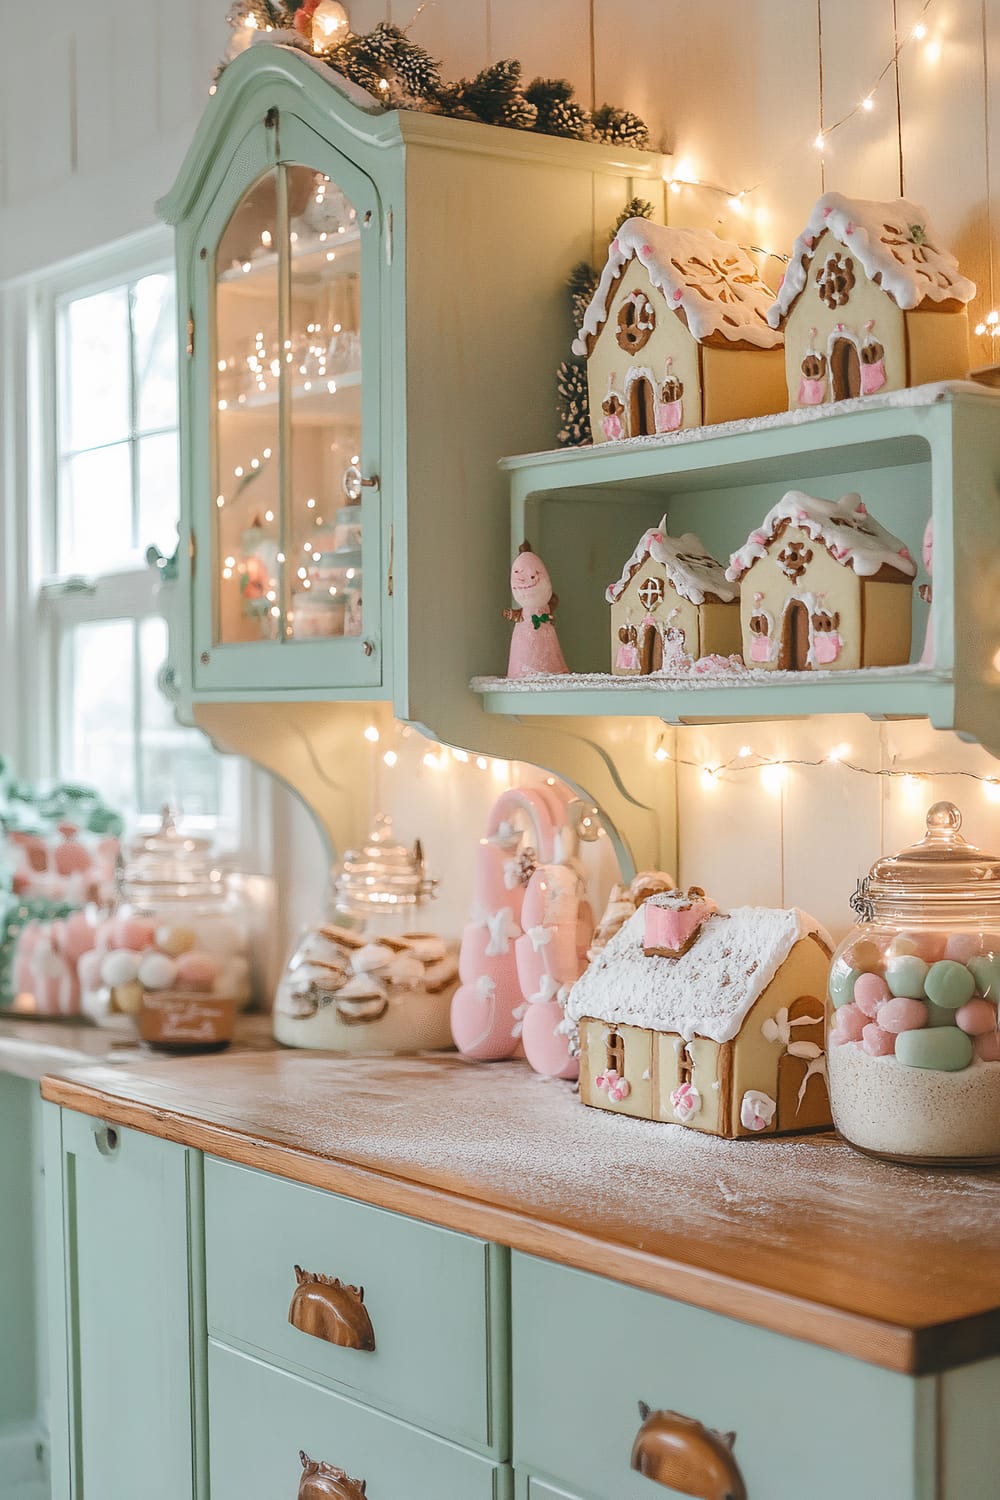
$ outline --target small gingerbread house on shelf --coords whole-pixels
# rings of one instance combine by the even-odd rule
[[[580,1052],[580,1095],[584,1104],[645,1119],[680,1123],[705,1132],[730,1138],[822,1128],[830,1124],[824,1053],[823,1003],[831,950],[829,939],[815,921],[796,909],[741,908],[719,913],[698,889],[651,897],[608,943],[569,992],[565,1015],[578,1026]]]
[[[769,512],[741,550],[733,554],[725,576],[740,585],[743,656],[748,666],[770,670],[853,669],[904,664],[909,660],[912,625],[912,584],[917,568],[906,546],[870,516],[857,492],[832,501],[789,490]]]
[[[658,526],[644,533],[619,579],[606,589],[606,600],[611,604],[612,668],[614,675],[641,675],[681,666],[710,654],[727,656],[740,650],[739,589],[726,578],[725,570],[692,532],[675,539],[667,533],[665,515]]]
[[[705,230],[658,226],[642,218],[631,218],[619,228],[609,248],[607,260],[572,349],[587,358],[589,396],[594,442],[642,436],[780,411],[786,407],[780,333],[768,326],[767,311],[773,297],[747,252]]]
[[[961,274],[955,257],[943,247],[922,208],[903,199],[881,204],[828,192],[819,199],[803,232],[799,235],[777,297],[767,314],[769,326],[784,333],[788,409],[794,409],[937,381],[966,378],[969,368],[967,303],[975,296],[976,286]]]

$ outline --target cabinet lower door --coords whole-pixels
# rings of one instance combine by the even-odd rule
[[[199,1475],[200,1361],[205,1339],[200,1264],[202,1180],[200,1155],[170,1143],[46,1105],[45,1143],[52,1404],[52,1500],[207,1500],[207,1487]]]

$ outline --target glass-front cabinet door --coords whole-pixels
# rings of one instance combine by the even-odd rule
[[[238,191],[207,215],[197,251],[210,336],[195,360],[203,375],[208,491],[195,501],[194,671],[197,688],[237,691],[371,687],[381,683],[380,498],[378,484],[379,417],[380,207],[372,181],[299,121],[285,117],[257,128],[242,144],[230,172]]]

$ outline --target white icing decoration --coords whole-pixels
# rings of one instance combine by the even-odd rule
[[[627,563],[618,581],[608,586],[605,597],[610,604],[619,599],[636,570],[650,559],[662,565],[670,583],[678,595],[696,605],[702,604],[707,596],[729,602],[737,597],[738,589],[727,581],[724,568],[707,550],[696,534],[688,533],[676,538],[668,534],[665,514],[658,526],[645,532]]]
[[[763,1092],[748,1089],[744,1094],[741,1104],[740,1119],[744,1128],[754,1131],[762,1131],[771,1123],[777,1108],[775,1101]]]
[[[642,1081],[651,1081],[651,1073],[649,1067],[643,1071],[642,1077]]]
[[[631,218],[621,225],[612,241],[598,286],[585,313],[582,327],[572,346],[574,354],[587,354],[587,338],[595,336],[607,320],[609,305],[627,264],[634,259],[647,270],[652,285],[662,293],[670,311],[682,316],[693,337],[699,341],[712,337],[725,342],[744,341],[762,349],[778,348],[783,340],[767,323],[767,310],[773,295],[761,278],[755,263],[738,245],[722,240],[708,230],[660,226],[641,218]]]
[[[790,490],[774,505],[743,547],[732,555],[725,577],[734,581],[740,580],[757,560],[765,556],[779,526],[786,521],[829,549],[836,560],[851,568],[859,577],[871,577],[887,565],[910,579],[916,575],[916,565],[900,539],[889,532],[869,515],[857,493],[853,491],[832,502],[797,490]]]
[[[792,1056],[811,1060],[823,1056],[823,1049],[815,1043],[808,1041],[790,1041],[787,1046],[787,1053]]]
[[[510,939],[519,935],[520,929],[513,916],[511,907],[503,907],[495,915],[485,917],[485,924],[489,931],[490,937],[485,952],[487,956],[501,956],[509,951]]]
[[[831,946],[828,935],[815,920],[797,909],[741,908],[711,916],[703,923],[697,940],[681,958],[647,958],[643,952],[645,915],[641,906],[609,942],[571,989],[566,1012],[574,1021],[590,1017],[614,1026],[625,1024],[676,1034],[686,1041],[697,1035],[721,1042],[735,1038],[748,1012],[778,972],[797,941],[813,934]]]
[[[545,1003],[557,998],[560,987],[558,980],[550,974],[542,974],[539,983],[539,990],[534,994],[528,997],[528,1003]]]
[[[904,199],[886,202],[852,199],[830,192],[818,199],[807,225],[797,239],[780,290],[766,316],[770,327],[777,329],[806,284],[815,245],[825,231],[854,256],[870,282],[878,276],[881,287],[903,312],[915,309],[924,301],[941,302],[954,299],[967,304],[976,294],[976,285],[960,273],[956,258],[942,248],[923,208]]]
[[[773,1018],[769,1017],[762,1022],[761,1031],[765,1040],[777,1042],[792,1052],[791,1031],[794,1026],[815,1025],[821,1021],[822,1017],[806,1015],[790,1020],[788,1007],[781,1007],[775,1014]],[[815,1045],[810,1043],[795,1043],[794,1047],[811,1047]],[[794,1055],[811,1056],[816,1054],[799,1052]]]
[[[796,1115],[801,1107],[809,1080],[815,1073],[825,1078],[827,1074],[826,1061],[826,1055],[822,1050],[817,1048],[815,1054],[809,1062],[797,1095]],[[809,1044],[797,1044],[803,1046]]]
[[[553,935],[551,928],[541,925],[526,929],[524,936],[529,937],[533,952],[537,952],[550,943]]]
[[[672,1091],[670,1095],[674,1116],[681,1124],[686,1123],[700,1111],[702,1102],[700,1093],[692,1083],[684,1083]]]

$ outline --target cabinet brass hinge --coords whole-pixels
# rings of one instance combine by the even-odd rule
[[[186,351],[188,358],[193,357],[195,348],[195,322],[193,312],[193,308],[189,307],[187,322],[187,336]]]
[[[390,526],[390,540],[388,572],[387,587],[388,597],[393,597],[394,585],[394,524]]]

